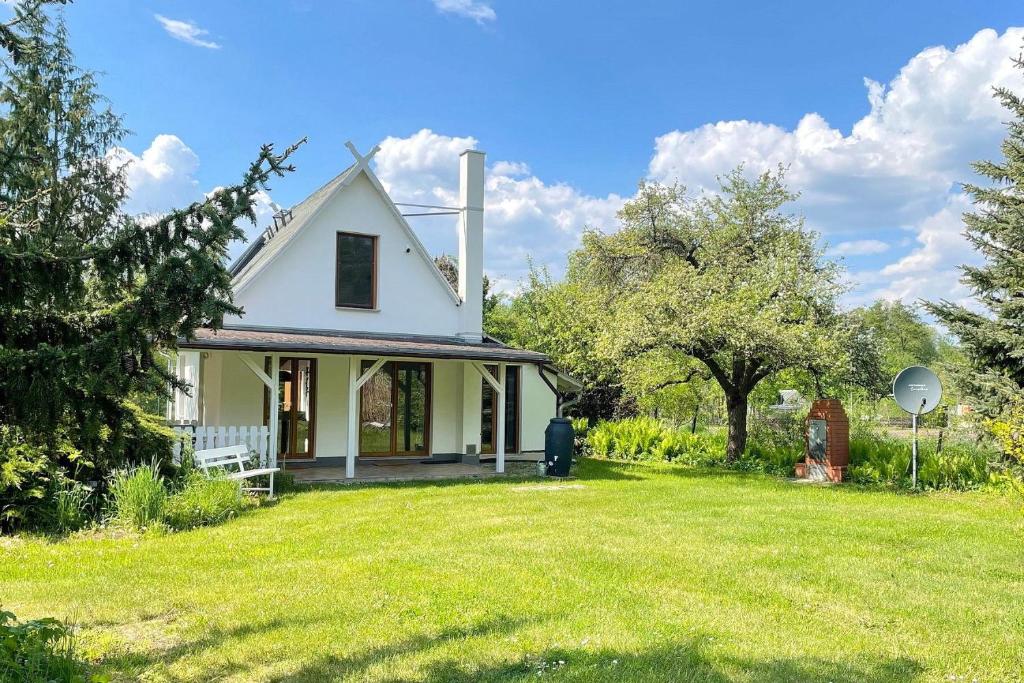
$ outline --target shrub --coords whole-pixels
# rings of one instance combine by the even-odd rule
[[[0,502],[0,529],[13,529],[24,525],[40,515],[46,499],[48,490],[51,484],[52,466],[46,452],[42,449],[26,443],[18,432],[4,425],[0,430]]]
[[[75,483],[71,479],[72,474],[80,476],[91,471],[91,466],[61,433],[56,434],[46,443],[36,443],[29,440],[22,431],[14,426],[0,426],[0,531],[44,525],[52,521],[54,511],[52,507],[60,501],[55,493]]]
[[[741,468],[759,471],[780,476],[791,476],[795,470],[795,464],[804,459],[805,449],[803,442],[762,439],[755,438],[748,440],[747,450],[737,465]]]
[[[168,499],[166,507],[166,520],[169,526],[175,529],[183,530],[205,525],[221,523],[239,514],[243,508],[243,499],[240,482],[223,478],[209,478],[197,472],[192,472],[188,476],[182,488]]]
[[[603,421],[590,428],[587,437],[587,444],[592,454],[599,457],[635,460],[679,461],[692,465],[708,465],[724,461],[725,443],[723,435],[719,433],[705,432],[693,434],[688,430],[675,428],[650,417],[637,417],[615,421]]]
[[[981,486],[990,481],[989,454],[985,449],[965,444],[949,444],[938,455],[933,451],[919,452],[918,475],[920,484],[927,488],[964,490]]]
[[[906,441],[858,430],[850,439],[850,462],[848,474],[851,480],[858,483],[871,484],[897,485],[904,481],[911,461],[911,445]]]
[[[588,450],[587,436],[590,428],[589,419],[585,417],[571,418],[574,435],[574,450],[577,455],[583,455],[587,454]]]
[[[161,522],[164,517],[167,495],[163,478],[158,472],[156,464],[139,466],[129,470],[119,470],[115,472],[110,483],[110,503],[113,520],[135,529],[143,529]]]
[[[0,680],[12,683],[35,683],[41,681],[60,683],[83,683],[87,680],[85,666],[75,657],[75,643],[72,632],[66,625],[55,619],[44,619],[21,622],[10,612],[0,611]]]

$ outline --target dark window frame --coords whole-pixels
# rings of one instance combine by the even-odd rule
[[[376,310],[378,302],[377,292],[378,286],[379,242],[379,235],[349,231],[338,231],[336,235],[335,262],[335,307],[343,309]],[[370,304],[361,304],[341,301],[341,265],[340,261],[341,241],[346,237],[369,238],[372,242],[371,288]]]
[[[292,382],[291,410],[285,413],[279,411],[279,414],[286,414],[291,425],[289,429],[289,442],[287,452],[283,453],[279,452],[277,456],[284,460],[315,460],[316,446],[317,375],[318,371],[317,358],[305,356],[279,356],[279,362],[291,360],[293,371],[299,361],[309,361],[310,376],[310,407],[307,417],[307,421],[309,432],[309,449],[307,453],[296,453],[298,431],[297,426],[298,382]],[[270,427],[270,408],[271,392],[268,387],[264,387],[263,416],[263,424]],[[267,375],[272,377],[272,356],[264,356],[264,370]]]
[[[513,370],[517,375],[517,383],[515,401],[512,407],[515,413],[515,430],[508,430],[508,423],[506,415],[506,454],[517,454],[521,452],[522,401],[523,366],[516,364],[506,364],[506,392],[508,384],[508,373]],[[481,377],[481,424],[480,455],[496,455],[496,441],[492,438],[491,444],[486,447],[483,443],[483,392],[491,388],[485,379]],[[498,415],[496,407],[497,401],[496,393],[491,389],[491,398],[493,402],[490,423],[492,436],[497,432]],[[485,368],[498,380],[498,365],[485,364]],[[509,408],[508,398],[506,394],[506,411]],[[514,447],[510,448],[509,443],[510,437]]]
[[[369,458],[408,457],[430,457],[432,450],[433,366],[433,361],[422,361],[404,360],[387,362],[376,372],[387,373],[391,381],[391,413],[390,417],[391,423],[390,450],[386,452],[364,452],[363,447],[362,421],[363,387],[358,393],[357,420],[359,457]],[[425,370],[424,441],[424,451],[406,451],[398,449],[397,411],[398,407],[398,372],[401,365],[416,365],[423,366]],[[360,375],[374,363],[373,359],[364,359],[360,366]]]

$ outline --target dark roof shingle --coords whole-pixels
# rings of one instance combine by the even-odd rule
[[[254,351],[280,351],[355,355],[400,356],[424,358],[541,363],[550,363],[548,356],[538,352],[511,348],[488,338],[480,343],[472,343],[456,337],[442,337],[419,335],[392,335],[342,331],[284,328],[262,328],[233,326],[217,330],[202,327],[196,331],[194,338],[179,340],[179,348],[196,349]]]

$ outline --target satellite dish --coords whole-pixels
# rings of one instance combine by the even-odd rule
[[[899,372],[893,381],[893,395],[898,405],[907,412],[916,415],[926,414],[937,408],[943,394],[939,378],[928,368],[921,366],[911,366]]]

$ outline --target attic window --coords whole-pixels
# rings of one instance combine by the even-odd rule
[[[341,232],[337,233],[336,263],[336,307],[372,309],[376,308],[377,260],[377,236],[354,233]]]

